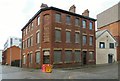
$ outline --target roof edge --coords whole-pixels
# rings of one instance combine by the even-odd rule
[[[21,30],[22,32],[24,28],[29,24],[42,12],[48,10],[54,10],[58,11],[72,15],[74,15],[87,19],[91,20],[96,21],[97,19],[92,18],[78,14],[74,13],[61,9],[51,6],[52,7],[47,7],[39,10],[27,23]]]

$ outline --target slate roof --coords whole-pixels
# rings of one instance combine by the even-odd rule
[[[64,10],[54,7],[50,6],[52,7],[47,7],[39,10],[27,23],[21,30],[22,32],[25,27],[26,29],[26,26],[30,24],[41,12],[49,10],[53,10],[57,11],[68,14],[72,15],[83,18],[94,21],[96,21],[96,19],[85,16],[78,14],[74,13]]]

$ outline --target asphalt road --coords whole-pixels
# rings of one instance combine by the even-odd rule
[[[65,68],[53,69],[52,73],[44,73],[40,70],[42,69],[32,69],[20,68],[16,67],[4,66],[0,65],[0,79],[118,79],[118,64],[108,64],[104,65],[90,66],[81,67],[73,68]]]

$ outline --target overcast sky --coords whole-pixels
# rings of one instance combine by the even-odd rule
[[[0,42],[0,49],[3,49],[3,46],[9,36],[20,37],[20,38],[22,37],[21,32],[21,30],[23,27],[28,21],[40,8],[41,3],[44,3],[48,5],[49,6],[53,6],[58,8],[63,9],[68,11],[70,6],[74,4],[76,7],[76,13],[78,14],[82,14],[82,13],[85,9],[89,9],[90,13],[90,17],[95,18],[96,20],[96,15],[107,9],[111,7],[119,2],[119,0],[0,0],[0,37],[1,35]]]

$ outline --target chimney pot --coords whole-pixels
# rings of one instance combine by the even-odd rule
[[[75,5],[72,5],[69,10],[69,12],[75,13],[76,12],[76,8]]]
[[[89,18],[89,10],[87,9],[81,14],[84,16],[88,16]]]
[[[48,7],[47,4],[42,3],[40,7],[42,9]]]

